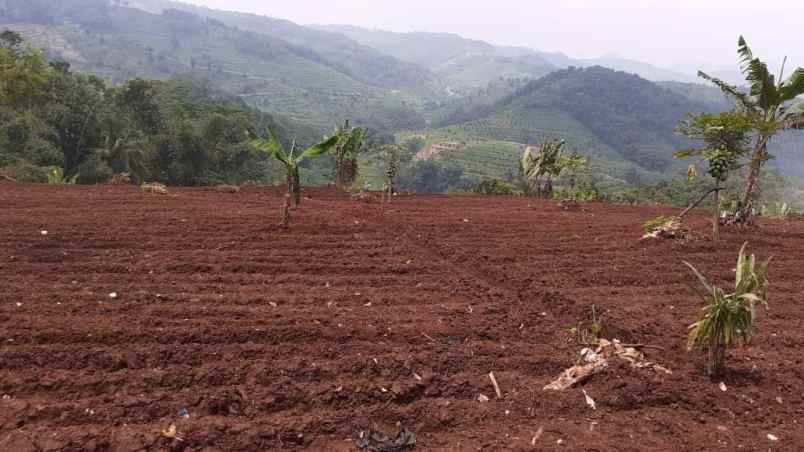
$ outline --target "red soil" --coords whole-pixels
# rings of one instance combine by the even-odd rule
[[[768,221],[746,234],[725,231],[723,243],[640,241],[642,222],[669,209],[589,204],[586,212],[565,212],[553,203],[525,199],[448,196],[399,196],[391,207],[356,202],[331,190],[311,190],[287,232],[276,227],[283,198],[277,189],[246,188],[239,194],[216,193],[213,189],[171,189],[169,196],[142,195],[134,186],[58,187],[2,184],[0,196],[0,450],[355,450],[350,437],[358,430],[375,427],[394,434],[401,424],[418,435],[418,450],[804,450],[804,286],[804,223]],[[771,311],[761,311],[754,343],[730,354],[725,393],[701,371],[702,358],[684,350],[686,331],[702,305],[688,286],[696,283],[681,261],[686,259],[719,282],[729,281],[737,252],[744,239],[761,258],[773,254]],[[580,346],[568,329],[588,317],[592,304],[602,318],[605,337],[664,347],[646,350],[649,359],[673,370],[670,376],[615,365],[581,387],[598,403],[595,411],[587,406],[580,388],[554,393],[541,389],[577,360]],[[494,371],[504,396],[497,400],[487,374]],[[705,233],[707,212],[697,212],[691,223]],[[173,423],[183,442],[161,435]],[[479,393],[491,398],[486,404],[475,401]]]

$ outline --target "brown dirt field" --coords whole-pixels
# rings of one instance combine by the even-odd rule
[[[642,222],[669,209],[588,204],[585,212],[565,212],[554,203],[524,199],[459,196],[399,196],[391,207],[349,201],[349,196],[325,189],[309,191],[288,232],[276,227],[283,198],[279,189],[246,187],[236,196],[209,189],[172,189],[167,196],[146,195],[129,186],[61,187],[2,184],[0,196],[0,451],[266,450],[289,449],[351,451],[353,432],[375,426],[393,434],[398,422],[418,435],[418,450],[705,451],[804,451],[804,285],[804,222],[763,221],[759,229],[741,235],[728,231],[718,246],[705,239],[687,243],[639,240]],[[761,258],[773,254],[771,310],[760,314],[755,342],[730,354],[725,393],[701,371],[702,359],[684,351],[686,331],[702,305],[689,287],[696,281],[680,262],[684,258],[720,282],[732,278],[733,261],[744,239]],[[550,393],[541,389],[577,360],[580,348],[568,328],[586,318],[593,303],[602,317],[605,337],[665,347],[665,351],[647,350],[648,358],[675,371],[668,376],[616,365],[577,389]],[[708,212],[695,212],[692,223],[702,234],[707,228]],[[504,396],[497,400],[487,375],[494,370]],[[172,423],[183,441],[162,437]],[[586,406],[581,388],[597,401],[596,411]],[[485,404],[475,400],[481,392],[492,399]]]

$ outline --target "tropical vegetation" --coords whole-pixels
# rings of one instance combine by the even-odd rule
[[[578,169],[587,164],[586,158],[578,155],[564,155],[563,150],[566,141],[560,140],[550,140],[542,143],[538,149],[530,146],[526,147],[520,160],[520,169],[525,195],[545,198],[553,198],[553,180],[559,177],[563,172]]]
[[[700,319],[691,325],[687,345],[689,350],[705,351],[708,356],[708,371],[715,376],[723,371],[727,350],[737,344],[750,342],[753,331],[757,304],[767,305],[767,288],[769,284],[767,276],[770,259],[758,264],[754,255],[747,255],[747,243],[739,251],[735,273],[735,285],[733,290],[725,290],[711,283],[690,263],[684,262],[694,273],[704,291],[701,295],[705,304]]]
[[[291,144],[288,150],[285,150],[280,142],[272,130],[267,128],[267,138],[253,137],[250,143],[259,150],[281,162],[285,169],[288,190],[288,194],[294,206],[301,205],[301,182],[299,169],[302,162],[308,159],[325,155],[337,146],[342,137],[336,134],[329,138],[304,150],[300,150],[295,140]]]
[[[785,79],[786,59],[782,64],[777,78],[760,58],[756,57],[744,38],[740,36],[738,43],[738,53],[740,57],[741,68],[749,87],[747,92],[703,72],[699,72],[700,77],[714,84],[735,101],[738,109],[751,123],[751,129],[755,136],[755,144],[751,153],[742,199],[742,209],[747,214],[751,213],[755,199],[755,194],[761,172],[765,164],[773,158],[768,147],[771,140],[779,132],[804,126],[804,101],[796,99],[804,93],[804,68],[800,67],[794,70],[789,78]]]

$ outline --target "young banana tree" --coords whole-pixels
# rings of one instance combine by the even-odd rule
[[[357,128],[351,127],[349,121],[346,121],[343,126],[338,128],[335,135],[339,138],[335,148],[334,153],[336,169],[336,185],[342,188],[354,182],[358,173],[357,157],[364,147],[367,135],[367,130],[362,128]]]
[[[798,67],[788,79],[784,79],[786,58],[782,65],[778,80],[769,70],[766,63],[755,57],[742,35],[738,42],[738,51],[743,73],[750,88],[748,92],[744,92],[738,88],[703,72],[699,72],[700,77],[714,84],[736,102],[738,109],[753,119],[756,142],[752,153],[744,189],[742,203],[743,213],[751,214],[758,178],[762,168],[767,161],[772,158],[768,151],[768,143],[776,133],[788,129],[804,127],[804,102],[796,99],[804,93],[804,68]]]
[[[564,140],[551,140],[542,143],[537,150],[530,146],[526,147],[520,160],[520,171],[525,183],[525,194],[542,198],[551,198],[553,194],[553,179],[559,177],[564,170],[578,168],[586,164],[586,158],[575,155],[567,156],[563,155]]]
[[[285,167],[287,175],[288,193],[295,207],[301,204],[301,194],[299,166],[304,159],[317,157],[328,153],[337,143],[340,138],[336,135],[304,150],[299,152],[294,140],[289,150],[286,151],[275,135],[271,128],[267,128],[267,138],[252,137],[251,142],[252,146],[272,156],[282,163]]]
[[[733,291],[720,288],[712,284],[690,263],[684,262],[695,274],[704,290],[702,294],[705,304],[699,319],[689,327],[687,348],[691,351],[698,350],[707,351],[709,358],[708,369],[711,375],[719,375],[723,369],[727,350],[740,342],[745,343],[750,341],[756,315],[756,304],[760,303],[767,308],[767,290],[769,283],[767,275],[771,259],[759,264],[754,255],[748,255],[746,249],[748,244],[744,244],[739,253],[736,268],[736,279]]]
[[[703,113],[698,115],[690,115],[680,122],[676,133],[702,142],[703,146],[676,152],[675,156],[679,158],[698,158],[707,165],[707,173],[714,179],[715,187],[702,197],[700,203],[710,193],[714,193],[713,240],[719,240],[720,211],[720,192],[731,172],[737,170],[742,166],[741,160],[750,153],[750,134],[752,126],[752,121],[740,112],[725,112],[716,114]],[[694,164],[690,164],[688,175],[691,180],[696,177],[697,171]]]

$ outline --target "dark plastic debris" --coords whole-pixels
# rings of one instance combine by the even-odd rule
[[[356,444],[359,449],[374,452],[406,452],[414,449],[416,442],[416,435],[408,430],[404,428],[393,439],[381,432],[371,430],[357,432],[355,435]]]

